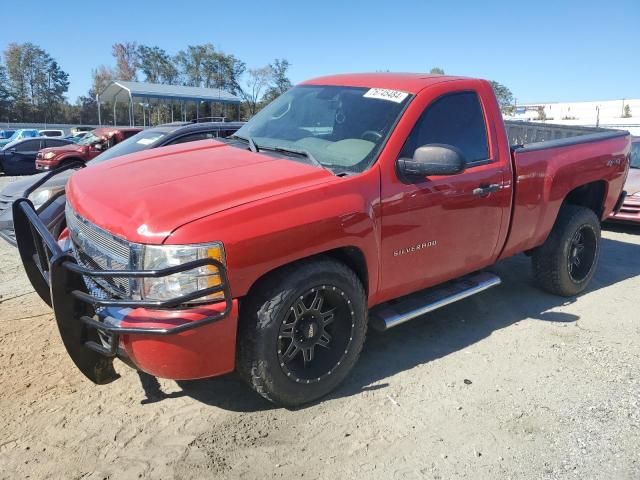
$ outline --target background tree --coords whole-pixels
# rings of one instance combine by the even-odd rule
[[[273,73],[271,68],[268,64],[267,66],[260,68],[248,70],[248,76],[246,82],[246,87],[242,93],[246,103],[247,110],[249,115],[254,115],[259,109],[259,104],[265,90],[269,85],[272,80]]]
[[[287,74],[290,64],[287,59],[276,59],[268,66],[271,70],[271,78],[270,82],[271,84],[264,95],[263,104],[265,105],[284,93],[292,87],[292,83],[288,77]]]
[[[8,79],[6,70],[5,66],[0,64],[0,121],[10,121],[10,101],[11,97],[9,89]]]
[[[133,81],[137,80],[138,60],[138,47],[137,42],[126,42],[122,43],[117,43],[112,46],[112,54],[116,61],[116,67],[115,71],[117,79],[125,81]]]
[[[62,70],[58,64],[46,51],[34,44],[28,42],[23,44],[11,43],[4,53],[6,68],[6,89],[13,101],[14,114],[22,121],[50,121],[66,100],[64,95],[68,90],[69,82],[67,73]]]
[[[628,118],[632,117],[631,109],[629,104],[624,105],[624,109],[623,118]]]
[[[511,114],[513,110],[513,106],[514,98],[512,93],[509,88],[495,81],[490,81],[492,87],[498,101],[501,111],[505,114]]]
[[[156,46],[151,47],[144,45],[140,45],[137,52],[139,68],[145,76],[144,80],[151,83],[174,84],[178,81],[178,70],[172,59],[166,51]]]
[[[181,72],[182,80],[183,84],[191,86],[202,86],[206,76],[205,65],[212,63],[210,60],[215,53],[213,45],[209,43],[204,45],[189,45],[186,50],[179,51],[175,58],[175,62],[178,66]]]
[[[443,69],[439,67],[434,67],[430,69],[429,73],[431,74],[444,75],[445,73]]]

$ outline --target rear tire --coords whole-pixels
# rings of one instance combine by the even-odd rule
[[[325,395],[337,387],[346,377],[358,359],[366,336],[368,310],[364,288],[355,273],[343,264],[328,258],[300,262],[281,269],[268,276],[254,289],[241,306],[238,346],[238,373],[258,393],[271,402],[288,407],[294,407],[307,403]]]
[[[574,205],[564,205],[561,209],[551,232],[544,244],[535,250],[532,259],[534,277],[539,287],[550,293],[563,296],[573,296],[585,290],[595,273],[600,251],[600,245],[601,231],[599,219],[591,209]]]

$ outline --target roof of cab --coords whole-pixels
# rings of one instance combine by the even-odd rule
[[[444,75],[436,75],[421,73],[369,73],[341,74],[319,77],[302,82],[302,85],[325,85],[348,86],[391,89],[405,91],[414,94],[431,85],[448,81],[456,80],[469,79],[464,77]]]

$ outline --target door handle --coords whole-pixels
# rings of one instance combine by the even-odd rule
[[[501,186],[500,184],[483,184],[476,188],[475,188],[472,192],[474,196],[485,196],[491,193],[495,192],[499,190]]]

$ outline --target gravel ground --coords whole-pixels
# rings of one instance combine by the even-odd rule
[[[0,242],[0,478],[106,479],[139,478],[289,478],[518,479],[640,479],[640,321],[638,298],[640,290],[640,229],[616,227],[605,230],[600,266],[589,291],[578,298],[563,299],[542,293],[532,286],[528,259],[522,255],[499,263],[494,269],[505,282],[500,286],[382,334],[370,333],[359,363],[345,384],[328,398],[300,410],[277,409],[251,392],[234,375],[203,381],[173,382],[139,374],[120,363],[116,366],[123,378],[108,386],[94,386],[84,379],[67,358],[50,311],[31,289],[14,249]]]

